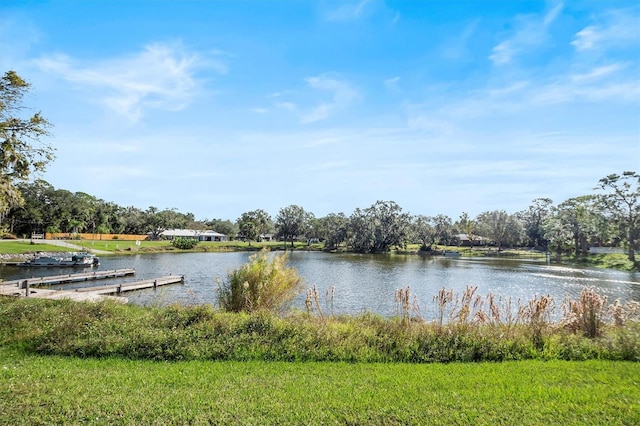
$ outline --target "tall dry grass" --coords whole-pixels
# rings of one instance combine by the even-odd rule
[[[561,305],[561,316],[557,316],[555,300],[549,295],[535,295],[532,299],[523,302],[520,298],[514,302],[511,297],[501,297],[490,293],[485,296],[477,295],[477,286],[467,286],[461,295],[450,289],[443,288],[433,297],[434,313],[432,322],[438,327],[453,325],[460,327],[478,325],[500,326],[508,332],[521,324],[529,330],[534,341],[541,345],[543,334],[551,328],[555,330],[563,330],[573,333],[582,333],[585,337],[594,338],[600,336],[604,327],[608,325],[622,327],[629,321],[640,321],[640,303],[632,301],[624,304],[617,300],[609,305],[607,297],[599,294],[592,288],[583,289],[577,301],[566,296]],[[403,322],[428,322],[423,315],[426,310],[421,309],[417,297],[409,287],[397,289],[395,295],[396,312]]]
[[[275,312],[279,311],[291,301],[302,289],[302,279],[298,274],[295,268],[287,267],[288,256],[287,252],[279,253],[270,256],[269,250],[263,250],[251,256],[246,264],[228,274],[227,280],[218,286],[218,302],[221,309],[232,312],[253,312],[262,310]]]

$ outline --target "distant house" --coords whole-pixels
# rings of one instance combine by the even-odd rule
[[[454,236],[458,240],[458,244],[462,246],[478,246],[483,245],[489,242],[486,238],[480,236],[472,235],[473,240],[466,234],[458,234]]]
[[[205,230],[207,231],[202,231],[198,236],[198,240],[201,241],[228,241],[229,239],[227,235],[223,234],[210,230]]]
[[[228,237],[226,235],[209,230],[202,231],[198,230],[180,229],[173,229],[169,230],[166,230],[160,233],[161,238],[171,240],[177,238],[185,238],[196,239],[199,241],[228,241]]]
[[[198,233],[201,232],[196,230],[180,229],[171,229],[169,230],[165,230],[160,233],[160,237],[162,238],[171,240],[177,238],[187,238],[198,239]]]

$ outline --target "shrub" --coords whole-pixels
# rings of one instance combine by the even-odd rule
[[[192,238],[188,238],[178,237],[179,238],[174,238],[171,242],[172,246],[179,249],[187,250],[192,249],[198,244],[198,240]]]
[[[302,279],[294,268],[286,267],[288,257],[287,253],[275,254],[271,259],[268,250],[264,250],[251,256],[245,265],[229,273],[227,279],[218,289],[218,302],[220,307],[226,311],[237,312],[243,311],[250,312],[262,310],[273,311],[279,311],[300,292],[302,285]]]

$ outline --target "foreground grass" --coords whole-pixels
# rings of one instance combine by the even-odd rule
[[[189,361],[172,363],[115,359],[81,359],[70,357],[29,355],[14,349],[0,348],[0,424],[12,425],[57,424],[330,424],[537,425],[623,425],[640,424],[640,363],[593,361],[585,362],[539,361],[463,364],[375,364]]]
[[[220,312],[209,306],[162,306],[148,308],[111,302],[90,303],[61,300],[0,298],[0,346],[18,347],[33,353],[90,357],[118,357],[143,360],[174,361],[183,360],[260,361],[408,362],[415,363],[502,361],[534,359],[549,360],[586,360],[590,359],[640,361],[640,322],[629,318],[623,326],[600,324],[597,338],[586,337],[580,329],[562,327],[558,324],[524,321],[519,325],[483,324],[462,321],[443,326],[404,318],[385,318],[370,314],[356,316],[318,317],[298,312],[284,317],[264,312],[235,314]]]

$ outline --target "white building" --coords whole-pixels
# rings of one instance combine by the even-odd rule
[[[163,238],[171,240],[175,238],[187,238],[196,239],[200,241],[228,241],[228,237],[224,234],[218,233],[214,231],[210,230],[200,231],[201,230],[178,229],[164,230],[160,235]]]

